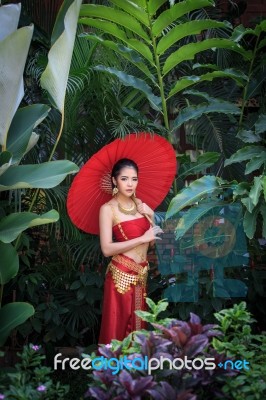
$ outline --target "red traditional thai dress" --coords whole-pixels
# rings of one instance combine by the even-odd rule
[[[132,331],[146,328],[146,323],[136,316],[134,311],[139,310],[146,310],[146,304],[145,300],[146,292],[146,285],[147,271],[149,267],[148,261],[137,263],[131,258],[123,254],[120,254],[113,257],[107,269],[104,287],[104,293],[101,326],[99,340],[99,344],[109,344],[112,339],[122,340]],[[113,234],[116,241],[123,241],[133,239],[143,235],[150,227],[149,221],[145,217],[141,217],[128,221],[122,221],[113,226]],[[138,273],[139,269],[142,273]]]

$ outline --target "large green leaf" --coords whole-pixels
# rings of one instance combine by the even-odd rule
[[[228,70],[221,71],[217,71],[209,72],[200,76],[189,76],[183,77],[176,82],[174,86],[170,91],[168,98],[169,98],[175,94],[197,83],[205,81],[211,81],[216,78],[231,78],[236,81],[239,85],[243,86],[244,81],[247,80],[247,76],[243,73],[239,71],[236,71],[232,69],[226,69]]]
[[[24,68],[33,32],[33,26],[28,27],[23,27],[5,38],[0,44],[0,96],[1,100],[0,115],[0,143],[5,150],[7,134],[13,117],[23,96],[23,92],[21,92],[21,83],[22,81]]]
[[[254,131],[250,130],[240,130],[237,135],[237,139],[238,138],[244,142],[247,143],[256,143],[261,141],[262,139],[259,134],[254,133]]]
[[[142,39],[149,43],[150,43],[150,39],[140,23],[133,17],[127,13],[121,10],[109,7],[102,5],[89,4],[81,5],[80,17],[86,16],[98,18],[102,20],[107,20],[120,25],[130,30],[136,34]]]
[[[252,186],[250,191],[249,196],[252,202],[255,206],[258,204],[261,192],[262,192],[262,176],[258,176],[260,177],[254,177],[254,182],[253,186]]]
[[[250,183],[246,182],[241,182],[235,186],[234,187],[233,193],[234,197],[239,196],[243,196],[243,194],[248,194],[250,190]]]
[[[149,0],[148,3],[148,15],[149,13],[150,17],[154,17],[153,16],[162,5],[169,1],[170,0]]]
[[[171,89],[168,95],[168,99],[169,99],[174,95],[191,86],[201,81],[201,77],[200,76],[192,75],[190,76],[185,76],[177,80],[173,87]]]
[[[87,17],[82,17],[84,18],[79,19],[79,22],[85,25],[91,26],[96,28],[99,29],[104,32],[112,35],[118,39],[122,41],[127,42],[128,39],[126,34],[123,29],[119,28],[117,25],[105,20],[103,21]]]
[[[109,0],[115,5],[123,10],[138,20],[147,27],[149,27],[149,20],[147,12],[145,10],[145,5],[144,1],[140,2],[139,0],[138,1],[124,0]]]
[[[196,54],[203,51],[210,49],[214,49],[221,48],[230,50],[236,52],[240,54],[245,58],[250,59],[253,52],[244,50],[242,47],[228,39],[213,38],[215,39],[207,39],[203,41],[194,43],[190,43],[181,47],[176,51],[171,53],[169,57],[166,60],[163,69],[163,74],[165,75],[169,72],[175,67],[182,62],[189,60],[193,60]]]
[[[51,46],[57,41],[64,31],[65,27],[65,18],[66,14],[69,9],[69,7],[73,4],[73,0],[64,0],[56,16],[56,20],[54,24],[53,29],[51,36]]]
[[[243,148],[239,150],[230,157],[229,159],[225,160],[225,166],[229,165],[233,163],[245,161],[250,159],[255,156],[259,156],[261,153],[265,151],[265,148],[263,146],[249,145],[251,146],[246,146]]]
[[[48,64],[41,77],[41,84],[44,89],[46,89],[52,98],[56,106],[62,114],[64,107],[64,103],[68,78],[75,38],[79,11],[82,0],[74,0],[65,15],[64,20],[64,25],[65,29],[55,42],[51,48],[48,55]]]
[[[132,38],[128,38],[125,32],[116,25],[108,21],[102,20],[97,20],[90,18],[83,18],[79,21],[87,25],[92,26],[112,35],[116,38],[124,42],[128,46],[136,51],[147,60],[150,64],[154,66],[154,62],[152,54],[150,48],[142,41]]]
[[[203,177],[193,182],[187,187],[185,188],[171,200],[171,201],[166,214],[166,220],[179,212],[179,211],[188,206],[192,205],[197,202],[204,198],[209,194],[213,193],[218,187],[218,184],[215,176],[203,176]]]
[[[105,72],[107,72],[117,77],[125,86],[129,86],[134,87],[134,88],[139,90],[144,93],[153,108],[160,111],[161,109],[161,98],[157,96],[154,95],[150,86],[143,80],[127,74],[114,68],[102,66],[100,65],[101,66],[94,67],[94,69]]]
[[[47,115],[50,109],[47,105],[41,104],[35,104],[29,106],[18,109],[13,119],[8,133],[7,142],[7,150],[12,153],[12,164],[20,161],[23,156],[26,152],[29,143],[33,133],[32,132],[35,127],[42,122],[42,121]]]
[[[258,119],[256,123],[255,124],[255,128],[256,134],[260,134],[261,133],[266,132],[266,114],[261,114]]]
[[[185,233],[197,223],[200,219],[201,218],[212,209],[220,205],[224,205],[224,203],[219,203],[219,201],[212,201],[214,202],[202,204],[192,207],[184,213],[184,214],[179,220],[177,225],[175,229],[175,236],[176,240],[177,240],[184,236]]]
[[[255,33],[253,29],[249,28],[245,28],[243,25],[239,25],[234,28],[231,38],[233,41],[238,42],[245,36],[243,35],[249,34],[253,34]]]
[[[4,305],[0,310],[0,346],[3,346],[12,330],[18,326],[23,323],[29,318],[34,315],[34,308],[30,304],[22,302],[15,302]]]
[[[44,214],[40,215],[34,213],[28,212],[13,213],[5,217],[0,220],[0,240],[5,243],[10,243],[18,237],[20,233],[27,229],[35,226],[47,224],[57,222],[59,218],[58,211],[52,210]]]
[[[214,99],[210,104],[202,104],[198,106],[190,106],[185,108],[180,111],[178,116],[175,120],[173,126],[174,129],[179,127],[186,122],[190,120],[200,118],[203,114],[214,113],[214,112],[219,113],[232,114],[239,115],[240,111],[238,107],[233,103],[221,100]]]
[[[0,41],[1,41],[6,37],[15,31],[16,31],[18,25],[20,14],[21,8],[21,4],[7,4],[9,5],[1,6],[0,9],[0,22],[1,20],[0,29]]]
[[[190,175],[196,174],[205,170],[210,167],[216,162],[220,159],[220,154],[215,152],[206,152],[206,153],[199,155],[196,162],[192,162],[186,163],[181,164],[178,173],[178,179],[182,179],[187,176]]]
[[[0,191],[22,188],[51,188],[56,186],[63,181],[64,178],[69,174],[78,172],[78,167],[73,163],[67,160],[60,160],[58,161],[53,161],[40,164],[12,166],[3,174],[0,177]]]
[[[214,2],[211,0],[187,0],[174,5],[174,6],[169,9],[161,13],[154,23],[152,27],[153,35],[157,36],[161,35],[162,31],[167,28],[175,21],[179,18],[191,11],[207,6],[213,6]]]
[[[262,32],[266,32],[266,20],[264,19],[258,24],[257,24],[254,30],[255,33],[258,37]]]
[[[260,207],[257,207],[251,212],[250,213],[247,209],[244,215],[243,224],[244,230],[248,238],[251,239],[253,238],[256,230],[257,222],[257,217],[260,209],[258,208]]]
[[[241,201],[247,209],[249,213],[252,213],[255,207],[255,206],[252,201],[250,197],[244,197],[246,198],[241,198]]]
[[[261,152],[259,155],[255,156],[253,156],[251,160],[246,164],[245,174],[249,174],[258,169],[260,169],[263,164],[265,164],[266,166],[266,152]]]
[[[0,242],[0,255],[1,253],[0,262],[0,285],[3,285],[10,281],[13,277],[15,277],[19,269],[19,260],[17,252],[14,247],[10,244],[8,244]]]
[[[140,53],[150,64],[153,67],[155,67],[155,64],[152,53],[149,47],[141,41],[137,40],[139,39],[130,38],[132,39],[128,39],[126,43],[132,48],[136,51]]]
[[[105,40],[101,37],[94,35],[85,33],[80,35],[80,37],[83,37],[88,40],[92,40],[97,42],[111,49],[117,53],[118,53],[123,57],[128,60],[132,63],[144,73],[147,77],[153,81],[154,81],[154,78],[150,70],[147,65],[143,62],[143,58],[134,50],[130,48],[110,40]]]
[[[173,28],[165,35],[161,39],[158,44],[157,49],[158,54],[161,55],[174,44],[178,41],[190,35],[198,34],[203,30],[215,28],[224,28],[228,27],[228,23],[224,22],[214,21],[216,20],[205,19],[207,20],[195,20],[187,22],[182,24],[178,24]]]

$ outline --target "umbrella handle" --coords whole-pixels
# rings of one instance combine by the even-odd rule
[[[146,214],[144,214],[144,215],[148,220],[153,227],[154,225],[154,223],[152,219]]]

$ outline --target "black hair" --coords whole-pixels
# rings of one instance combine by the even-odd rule
[[[136,163],[132,160],[127,158],[122,158],[115,163],[112,169],[111,176],[111,178],[114,177],[116,180],[119,175],[121,170],[126,167],[130,167],[134,168],[138,175],[138,167]],[[113,189],[114,187],[114,185],[112,179],[111,179],[112,187]]]

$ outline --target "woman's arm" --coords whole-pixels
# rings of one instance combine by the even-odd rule
[[[161,233],[163,231],[158,227],[152,227],[141,236],[137,238],[128,240],[124,242],[120,242],[114,243],[112,240],[112,212],[111,208],[108,204],[104,204],[101,208],[99,217],[100,233],[100,242],[102,251],[105,257],[107,257],[122,253],[130,250],[141,244],[147,243],[155,239],[160,239],[159,237],[155,237],[157,233]]]

